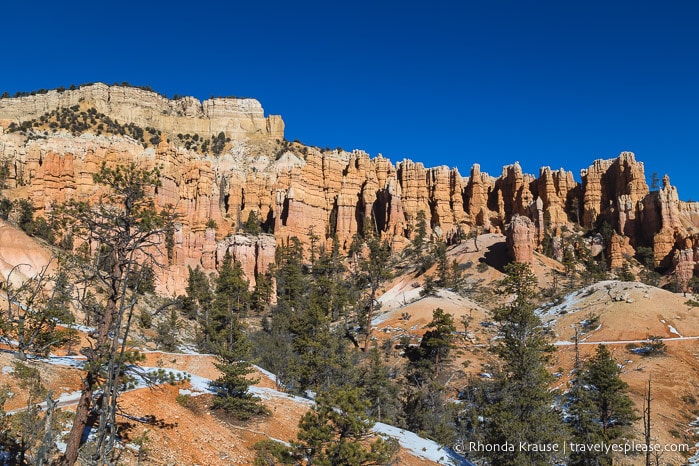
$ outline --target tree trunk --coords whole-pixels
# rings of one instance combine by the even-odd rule
[[[369,310],[367,320],[367,334],[365,342],[363,351],[366,353],[368,351],[369,343],[371,337],[372,329],[372,322],[376,290],[372,286],[372,289],[369,306]]]
[[[73,423],[67,443],[66,450],[61,466],[72,466],[77,461],[79,448],[81,445],[82,436],[88,420],[92,399],[92,390],[93,382],[87,380],[92,380],[92,374],[87,373],[84,383],[84,387],[79,401],[76,410]]]
[[[38,450],[35,462],[38,466],[43,466],[49,464],[49,453],[54,444],[53,421],[54,411],[59,401],[52,399],[52,391],[49,391],[46,398],[46,414],[44,420],[44,436]]]

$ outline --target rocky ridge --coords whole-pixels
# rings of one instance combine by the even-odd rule
[[[404,160],[395,164],[380,155],[373,158],[363,151],[325,151],[295,143],[285,143],[283,151],[270,142],[283,136],[283,124],[278,116],[265,118],[260,103],[251,99],[215,99],[201,103],[192,97],[173,101],[148,91],[97,84],[74,90],[0,101],[0,159],[8,168],[6,195],[20,197],[31,191],[37,215],[48,215],[53,205],[70,198],[92,198],[98,191],[91,178],[101,163],[132,162],[161,167],[162,185],[156,193],[159,205],[174,204],[182,218],[176,232],[173,259],[160,284],[173,293],[186,276],[188,266],[214,270],[227,249],[241,262],[251,282],[273,261],[276,244],[295,236],[307,244],[311,233],[329,242],[335,235],[344,249],[348,248],[353,236],[371,225],[398,250],[406,246],[414,233],[418,211],[426,211],[430,232],[445,241],[457,241],[475,228],[482,232],[508,232],[511,255],[517,261],[532,261],[532,251],[541,249],[546,235],[557,236],[564,226],[579,223],[588,229],[606,222],[616,233],[610,245],[602,245],[613,268],[620,266],[625,255],[642,246],[653,248],[656,265],[677,269],[682,276],[699,271],[697,232],[699,228],[699,203],[682,202],[666,176],[659,191],[649,191],[642,162],[637,162],[633,153],[625,152],[615,159],[598,160],[581,172],[582,184],[575,181],[572,172],[542,167],[538,177],[524,173],[518,163],[504,167],[499,177],[490,176],[474,164],[468,177],[462,177],[457,169],[445,167],[426,168],[422,163]],[[127,122],[156,127],[165,133],[190,132],[213,135],[221,131],[234,141],[221,156],[203,155],[164,139],[155,147],[146,148],[128,137],[85,134],[76,137],[64,132],[44,132],[29,137],[6,130],[11,122],[28,121],[57,106],[87,105]],[[244,235],[240,228],[252,211],[261,219],[266,235]]]
[[[186,97],[171,100],[154,92],[135,87],[121,86],[109,86],[102,83],[97,83],[70,90],[61,91],[51,90],[44,94],[29,95],[24,97],[0,99],[0,118],[10,122],[19,123],[37,118],[46,113],[59,108],[66,108],[85,103],[93,107],[99,112],[110,115],[112,118],[146,127],[151,126],[170,133],[195,133],[208,138],[222,132],[236,138],[257,137],[284,138],[284,123],[280,116],[274,115],[265,118],[263,108],[258,100],[247,98],[213,98],[201,101],[193,97]]]

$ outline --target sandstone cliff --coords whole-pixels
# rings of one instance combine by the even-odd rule
[[[146,148],[136,140],[118,135],[99,135],[89,131],[77,136],[62,130],[28,134],[0,131],[0,161],[8,167],[7,196],[30,196],[38,215],[47,215],[55,204],[71,198],[93,198],[97,192],[91,178],[101,163],[133,162],[161,167],[162,185],[157,192],[158,205],[174,204],[182,218],[177,228],[172,262],[160,281],[169,291],[186,276],[188,266],[214,270],[227,249],[241,262],[251,282],[273,261],[275,243],[296,236],[307,244],[310,233],[329,243],[335,235],[343,248],[348,248],[354,235],[369,227],[376,230],[398,250],[407,245],[414,231],[419,210],[426,212],[429,234],[451,242],[477,227],[481,231],[507,231],[514,260],[531,261],[533,251],[541,246],[546,235],[555,236],[562,226],[579,223],[590,229],[606,221],[619,235],[610,245],[602,245],[614,267],[639,246],[653,246],[657,264],[671,266],[674,252],[685,249],[682,241],[699,226],[699,203],[682,203],[667,177],[660,192],[649,192],[642,165],[629,151],[612,160],[598,160],[581,173],[582,184],[576,183],[571,172],[543,167],[537,177],[524,173],[518,163],[504,167],[499,178],[481,172],[477,163],[472,166],[469,177],[462,177],[457,170],[446,167],[425,168],[423,164],[404,160],[395,165],[380,155],[374,158],[361,151],[325,151],[295,143],[275,141],[284,134],[281,119],[265,118],[258,102],[250,99],[215,99],[201,103],[192,97],[173,101],[141,89],[114,87],[97,84],[76,90],[12,99],[0,99],[0,123],[28,121],[52,108],[81,104],[133,124],[153,126],[164,132],[195,132],[213,135],[222,130],[232,141],[220,155],[203,154],[164,138],[154,147]],[[241,226],[254,212],[270,236],[256,237],[241,235]]]
[[[236,138],[259,136],[283,139],[284,135],[284,124],[281,117],[273,115],[265,118],[261,104],[256,99],[228,98],[213,98],[201,102],[193,97],[170,100],[154,92],[133,87],[117,86],[109,86],[101,83],[98,83],[60,92],[53,90],[46,93],[10,99],[0,99],[0,118],[8,121],[21,122],[38,118],[42,115],[59,108],[67,108],[84,103],[93,107],[100,112],[122,121],[131,122],[144,127],[155,127],[169,133],[195,133],[208,138],[222,132]]]

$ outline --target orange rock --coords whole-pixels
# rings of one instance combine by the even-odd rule
[[[535,247],[536,228],[532,221],[527,217],[515,214],[506,228],[506,233],[508,252],[511,258],[516,262],[529,263],[533,263],[533,254]]]

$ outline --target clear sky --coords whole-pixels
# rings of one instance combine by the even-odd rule
[[[27,91],[97,81],[147,85],[167,95],[232,95],[258,98],[267,112],[284,116],[287,139],[324,147],[365,150],[373,156],[380,152],[395,162],[407,158],[433,165],[455,166],[466,176],[474,162],[493,175],[498,175],[503,165],[519,161],[526,172],[537,174],[541,165],[571,169],[576,176],[595,159],[616,157],[623,150],[633,151],[645,163],[646,175],[668,173],[683,199],[699,200],[699,1],[500,0],[456,1],[280,1],[274,0],[169,2],[125,0],[110,2],[92,1],[17,1],[4,3],[0,31],[0,92]]]

